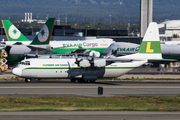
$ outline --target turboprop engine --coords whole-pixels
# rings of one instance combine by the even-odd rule
[[[76,64],[80,67],[84,68],[91,67],[105,67],[106,65],[106,60],[102,58],[76,58],[76,60],[75,64]]]
[[[89,53],[89,57],[93,57],[97,58],[100,57],[100,53],[95,51],[92,51]]]

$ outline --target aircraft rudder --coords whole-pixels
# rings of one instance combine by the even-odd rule
[[[43,26],[35,38],[32,42],[31,45],[48,45],[51,39],[52,34],[54,26],[55,20],[55,18],[49,18],[45,24]]]
[[[9,41],[29,41],[15,26],[8,20],[1,20],[2,24],[4,28],[5,33],[8,40]]]
[[[139,49],[138,52],[139,53],[150,53],[153,54],[151,53],[159,54],[157,53],[161,54],[161,50],[159,37],[159,33],[157,23],[153,22],[151,22],[148,27],[143,39]]]

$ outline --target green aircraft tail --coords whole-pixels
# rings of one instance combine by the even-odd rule
[[[6,34],[8,41],[31,41],[27,39],[14,25],[8,20],[1,20],[2,24],[4,28],[4,30]]]
[[[149,54],[153,53],[157,54],[161,54],[161,50],[159,37],[159,33],[157,25],[158,24],[153,22],[151,23],[150,23],[148,28],[145,34],[142,42],[138,51],[138,53],[142,53]]]
[[[43,26],[36,37],[34,39],[30,45],[48,45],[50,41],[54,25],[55,19],[56,18],[49,18],[45,24]]]

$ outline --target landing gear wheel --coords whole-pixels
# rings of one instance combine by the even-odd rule
[[[32,80],[33,79],[27,78],[25,78],[25,82],[31,82]]]
[[[88,80],[83,80],[84,83],[88,83]]]
[[[71,79],[70,78],[71,82],[76,82],[76,79]]]
[[[95,83],[95,80],[90,80],[90,83]]]
[[[84,81],[82,79],[78,79],[78,82],[81,83]]]

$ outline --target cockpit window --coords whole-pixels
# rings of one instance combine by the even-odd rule
[[[26,61],[24,62],[20,62],[21,65],[30,65],[30,61]]]

